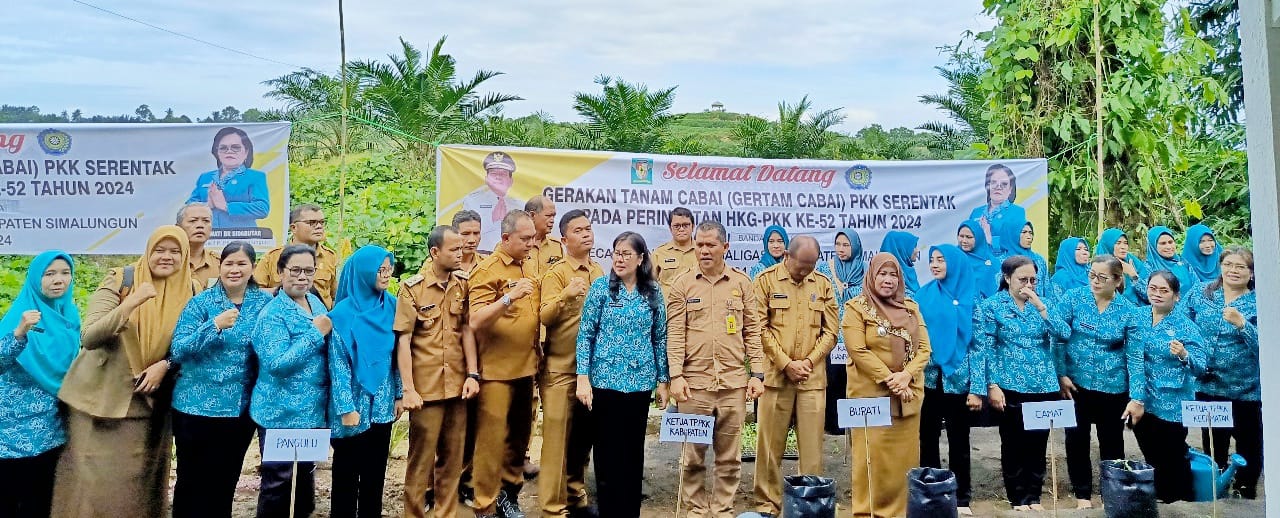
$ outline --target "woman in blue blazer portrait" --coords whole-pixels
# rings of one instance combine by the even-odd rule
[[[258,220],[267,216],[270,210],[269,196],[265,173],[252,169],[254,155],[252,142],[244,131],[235,127],[225,127],[218,131],[213,140],[211,151],[217,165],[216,169],[200,175],[187,202],[205,202],[213,209],[213,229],[232,228],[257,228]]]

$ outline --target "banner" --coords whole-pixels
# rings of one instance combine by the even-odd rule
[[[1033,248],[1042,254],[1047,254],[1047,161],[1043,159],[976,161],[860,161],[776,160],[447,145],[438,148],[438,221],[446,224],[459,209],[477,210],[483,219],[481,250],[491,250],[501,237],[498,223],[506,210],[523,209],[526,199],[541,194],[553,200],[560,215],[572,209],[583,209],[590,215],[596,235],[593,258],[609,264],[612,239],[627,229],[643,234],[650,249],[670,240],[668,212],[677,206],[691,209],[696,223],[711,218],[727,226],[730,243],[727,262],[744,269],[758,261],[764,248],[763,232],[769,225],[783,226],[790,236],[812,234],[822,246],[824,260],[834,257],[833,242],[838,229],[850,228],[859,232],[867,258],[877,252],[885,232],[897,229],[917,235],[922,256],[932,244],[956,243],[958,225],[972,216],[988,214],[988,195],[1009,199],[1014,205],[998,204],[1007,214],[1023,208],[1037,235]],[[927,258],[915,262],[922,285],[928,279]]]
[[[0,254],[35,254],[54,247],[75,254],[140,254],[150,233],[158,226],[175,223],[178,211],[188,202],[205,202],[213,208],[213,233],[207,245],[216,251],[232,240],[246,240],[259,249],[269,249],[283,242],[289,208],[287,147],[290,133],[289,122],[275,123],[192,124],[0,124]]]

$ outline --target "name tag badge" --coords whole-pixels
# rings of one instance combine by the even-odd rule
[[[516,281],[509,281],[507,284],[507,289],[511,289],[515,287],[517,283]]]
[[[609,304],[609,307],[616,308],[621,308],[625,305],[621,302],[613,302]]]
[[[432,309],[436,307],[436,304],[431,304],[424,306],[420,307],[420,310],[425,311],[431,310]]]
[[[1097,329],[1096,327],[1090,324],[1086,323],[1081,323],[1080,326],[1082,329],[1090,331],[1096,331]]]
[[[738,323],[735,314],[727,314],[726,317],[726,333],[730,335],[737,334],[738,332]]]
[[[698,298],[688,298],[687,300],[686,298],[686,303],[700,303],[702,299]]]
[[[675,258],[667,258],[662,261],[665,263],[672,263],[677,262],[677,259]]]
[[[785,299],[789,297],[785,294],[781,293],[775,293],[770,296],[775,299]]]

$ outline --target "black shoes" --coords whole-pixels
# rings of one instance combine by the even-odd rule
[[[496,503],[498,514],[501,518],[526,518],[525,514],[520,508],[517,501],[519,492],[510,492],[504,488],[499,494]]]

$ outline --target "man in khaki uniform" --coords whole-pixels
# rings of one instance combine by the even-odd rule
[[[478,393],[478,366],[474,336],[467,324],[467,275],[459,270],[464,242],[452,227],[438,226],[429,233],[427,241],[432,259],[419,273],[406,280],[399,291],[394,329],[397,334],[396,359],[403,386],[403,407],[410,412],[409,445],[404,492],[405,518],[425,518],[428,506],[435,506],[435,516],[452,517],[456,514],[458,484],[461,476],[467,419],[467,400]],[[438,478],[433,472],[440,469]]]
[[[532,198],[526,203],[525,208],[532,218],[536,232],[535,239],[535,246],[530,252],[527,260],[537,267],[538,278],[541,279],[554,265],[563,260],[565,254],[562,241],[550,234],[555,226],[556,208],[554,202],[543,196],[539,195]]]
[[[572,210],[564,215],[559,225],[568,253],[565,259],[555,264],[543,278],[541,288],[540,321],[545,326],[544,359],[538,382],[543,404],[542,450],[538,492],[543,517],[590,515],[585,476],[591,445],[589,413],[577,400],[576,343],[585,294],[592,282],[604,275],[602,268],[589,256],[595,242],[591,222],[584,210]]]
[[[523,467],[531,430],[530,413],[534,378],[538,363],[539,295],[535,266],[525,260],[535,241],[535,231],[531,217],[524,211],[511,211],[501,220],[502,240],[493,254],[479,263],[469,280],[470,322],[475,331],[481,374],[472,475],[478,518],[494,517],[500,507],[505,518],[523,518],[517,499],[523,480]]]
[[[688,209],[683,207],[677,207],[670,212],[669,219],[669,227],[672,240],[657,247],[653,252],[653,260],[655,275],[664,292],[670,289],[671,281],[681,273],[695,269],[698,263],[697,255],[695,251],[692,237],[694,224],[692,212]]]
[[[176,224],[183,229],[188,237],[190,252],[191,277],[204,289],[213,286],[220,273],[220,254],[205,247],[212,228],[212,212],[207,204],[199,202],[185,204],[179,211],[176,218]]]
[[[714,416],[714,485],[710,499],[706,488],[704,459],[707,446],[686,444],[683,451],[684,479],[681,494],[689,509],[689,517],[733,518],[733,499],[741,479],[741,450],[740,435],[747,400],[754,400],[763,393],[764,362],[760,338],[761,321],[750,279],[744,272],[727,266],[724,261],[729,245],[724,227],[716,221],[705,221],[697,227],[695,243],[699,259],[697,268],[676,277],[667,296],[668,332],[668,355],[672,393],[677,400],[679,412]],[[744,357],[750,361],[750,372],[744,365]]]
[[[315,248],[317,253],[317,269],[314,280],[314,290],[326,307],[332,309],[336,295],[338,268],[338,258],[336,252],[322,244],[325,238],[325,215],[319,205],[303,204],[290,211],[290,230],[292,237],[290,244],[304,244]],[[277,288],[281,283],[276,264],[284,247],[280,246],[270,250],[259,259],[254,275],[259,285],[265,288]]]
[[[469,274],[474,270],[481,260],[488,256],[478,251],[482,228],[482,222],[481,217],[477,212],[469,210],[461,210],[454,215],[451,223],[463,240],[463,255],[460,270]]]
[[[787,255],[782,262],[762,271],[753,282],[754,299],[762,321],[761,342],[765,360],[765,390],[759,401],[758,439],[754,493],[757,513],[779,517],[782,503],[782,458],[789,426],[795,419],[800,458],[800,475],[823,475],[823,454],[822,447],[825,415],[826,359],[834,345],[839,326],[834,292],[829,279],[814,271],[821,252],[818,242],[812,236],[797,236],[791,240]]]

